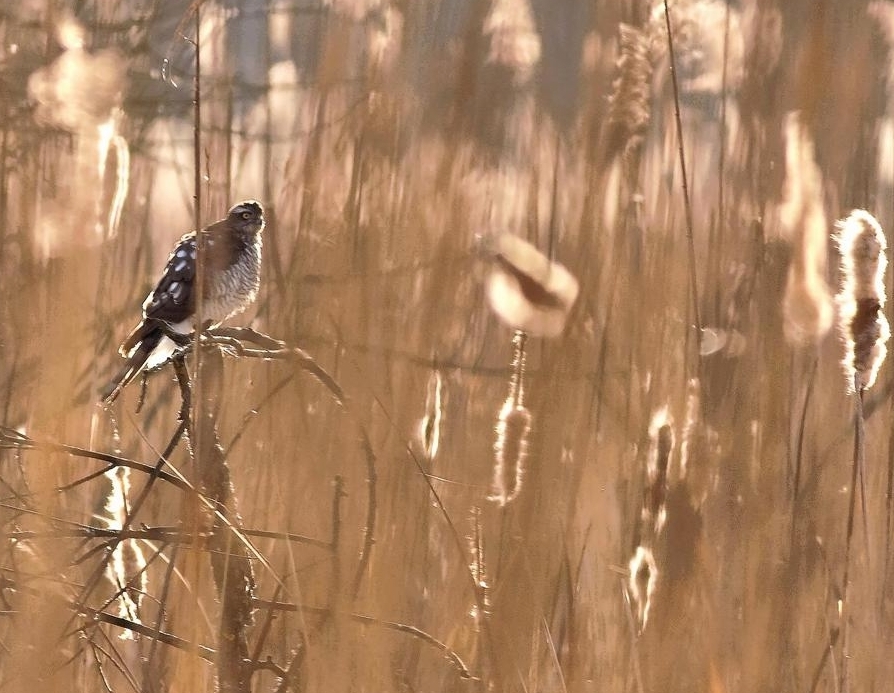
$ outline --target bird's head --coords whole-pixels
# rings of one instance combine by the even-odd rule
[[[263,229],[265,221],[262,207],[259,202],[252,200],[247,200],[237,204],[230,209],[228,213],[228,220],[231,225],[240,232],[246,234],[254,234],[259,232]]]

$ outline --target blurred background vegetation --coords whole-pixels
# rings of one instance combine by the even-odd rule
[[[176,238],[193,227],[193,84],[196,41],[201,48],[201,221],[209,224],[240,198],[257,197],[268,209],[262,291],[256,306],[235,320],[305,349],[340,382],[348,401],[341,407],[320,383],[288,362],[226,359],[218,426],[257,580],[254,622],[247,630],[251,690],[691,692],[839,691],[844,661],[852,690],[888,691],[894,678],[894,596],[891,559],[894,440],[889,366],[866,398],[866,515],[858,514],[844,605],[845,541],[854,428],[837,336],[822,329],[838,279],[831,223],[855,207],[868,208],[888,230],[894,221],[894,133],[889,80],[894,3],[883,0],[673,0],[674,91],[664,7],[636,0],[205,0],[23,0],[0,5],[0,450],[0,689],[12,691],[205,691],[217,686],[220,608],[205,543],[182,523],[189,492],[127,460],[196,478],[185,441],[163,456],[179,424],[180,395],[170,367],[149,379],[142,409],[136,385],[109,411],[97,405],[97,393],[119,365],[118,349]],[[488,268],[477,237],[506,231],[523,236],[577,275],[582,291],[561,338],[528,340],[527,398],[534,422],[521,494],[504,508],[490,501],[494,424],[511,376],[512,332],[489,313],[481,287]],[[639,539],[652,416],[661,409],[675,436],[668,466],[665,527],[654,539],[656,579],[644,628],[628,586],[628,564]],[[799,303],[785,298],[804,266],[820,288]],[[686,201],[680,163],[680,133],[687,171]]]

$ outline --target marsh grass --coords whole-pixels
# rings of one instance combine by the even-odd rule
[[[230,14],[219,2],[202,5],[201,220],[215,219],[233,200],[259,196],[269,211],[263,285],[257,305],[238,321],[285,342],[289,357],[224,359],[216,422],[242,529],[256,581],[254,624],[245,628],[254,691],[837,691],[843,662],[842,601],[849,564],[847,666],[850,690],[884,691],[892,677],[892,423],[890,363],[882,368],[864,403],[866,518],[846,550],[854,409],[841,379],[842,346],[833,336],[786,341],[798,302],[785,299],[792,271],[834,286],[833,265],[792,238],[823,235],[805,224],[863,207],[892,229],[894,184],[888,78],[892,17],[886,3],[725,2],[685,0],[670,3],[677,88],[670,79],[665,16],[642,3],[457,2],[258,2]],[[227,554],[187,521],[199,475],[182,435],[180,390],[170,367],[148,379],[142,410],[133,385],[112,412],[96,407],[96,394],[119,364],[115,352],[174,241],[193,224],[192,16],[187,2],[35,3],[0,8],[0,517],[0,687],[16,691],[205,691],[216,686],[222,594],[212,566]],[[526,342],[525,404],[532,418],[522,488],[504,507],[492,502],[494,420],[512,373],[512,330],[497,321],[484,299],[487,271],[475,234],[514,232],[569,269],[581,286],[562,335]],[[678,437],[666,466],[665,522],[651,553],[660,572],[641,633],[625,588],[643,506],[651,415],[664,405]],[[805,176],[821,181],[785,223],[787,114],[798,111]],[[130,469],[129,529],[110,523],[108,471]],[[110,583],[105,570],[125,541],[139,546],[147,568]],[[29,92],[29,78],[68,53],[66,76]],[[141,625],[119,616],[120,596],[136,591]],[[110,122],[117,137],[100,170],[98,127]],[[332,377],[345,400],[305,369],[302,353]],[[60,29],[82,26],[83,48]],[[686,160],[688,207],[681,180],[680,144]],[[119,221],[114,206],[130,161]]]

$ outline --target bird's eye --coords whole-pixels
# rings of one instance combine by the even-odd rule
[[[246,212],[242,212],[241,217],[246,220],[249,220],[251,217],[252,216],[250,212],[244,211]]]

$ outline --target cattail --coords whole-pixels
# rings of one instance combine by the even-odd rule
[[[468,538],[469,549],[472,559],[469,565],[469,569],[479,594],[478,598],[470,611],[470,615],[477,623],[485,614],[480,613],[479,604],[486,612],[489,607],[489,588],[480,521],[481,509],[476,506],[472,511],[473,532]]]
[[[496,502],[503,507],[516,498],[521,489],[528,449],[528,439],[531,429],[532,418],[530,412],[524,405],[517,402],[510,396],[504,403],[499,415],[496,427],[497,438],[494,446],[495,460],[493,486],[489,499]]]
[[[673,29],[679,86],[683,94],[697,94],[703,97],[714,98],[722,96],[725,90],[736,90],[741,82],[744,72],[745,43],[740,12],[721,0],[678,0],[670,4],[671,22]],[[656,61],[667,49],[665,6],[663,1],[654,4],[648,27],[653,37]]]
[[[650,120],[650,108],[653,65],[651,40],[647,31],[622,23],[619,29],[619,56],[617,62],[618,75],[613,83],[609,103],[608,121],[612,128],[612,135],[608,147],[612,154],[618,151],[628,151],[640,142]]]
[[[789,113],[786,117],[786,171],[784,200],[780,210],[782,231],[792,245],[793,253],[788,275],[783,303],[784,331],[787,340],[792,344],[799,345],[818,342],[828,331],[831,325],[833,313],[831,296],[825,280],[828,224],[824,210],[821,174],[815,160],[813,143],[807,130],[801,122],[797,113]]]
[[[112,195],[108,202],[108,210],[104,222],[106,238],[114,238],[117,234],[124,203],[127,197],[130,179],[130,152],[127,142],[124,137],[117,133],[119,113],[98,127],[98,143],[99,159],[97,168],[100,182],[105,178],[109,152],[114,151],[115,172],[112,185]],[[97,204],[97,213],[100,219],[103,215],[99,198]]]
[[[140,623],[140,609],[142,598],[148,587],[145,557],[137,542],[129,539],[117,542],[106,566],[106,576],[119,593],[117,598],[119,616],[136,623]],[[105,504],[107,526],[112,529],[121,529],[127,517],[130,491],[130,470],[126,468],[116,468],[105,475],[111,482],[111,488]],[[135,636],[131,630],[124,630],[121,635],[121,639],[131,639]]]
[[[491,495],[488,500],[496,501],[500,506],[504,506],[516,498],[521,490],[527,456],[529,434],[531,429],[532,415],[524,403],[525,389],[526,348],[527,334],[518,330],[513,337],[513,355],[512,372],[509,383],[509,394],[500,411],[496,427],[494,478]]]
[[[418,434],[424,452],[428,460],[434,459],[439,449],[444,396],[443,377],[441,371],[436,369],[431,372],[426,388],[425,413],[419,423]]]
[[[659,574],[656,562],[650,548],[643,546],[638,546],[628,565],[628,591],[635,607],[639,630],[642,631],[647,625],[652,598],[655,592]]]
[[[837,224],[838,233],[836,237],[841,257],[841,288],[837,298],[839,310],[839,327],[845,347],[844,366],[849,391],[861,392],[872,386],[886,354],[886,343],[889,337],[889,326],[883,311],[885,300],[884,276],[887,263],[885,235],[876,219],[866,211],[854,209],[848,217]]]
[[[656,588],[659,574],[653,551],[666,522],[666,505],[668,486],[668,473],[675,442],[672,420],[666,406],[662,407],[652,417],[649,428],[650,441],[643,493],[643,502],[638,529],[637,545],[629,564],[629,575],[628,590],[635,607],[640,630],[644,629],[647,623],[651,601]]]
[[[488,62],[511,68],[515,82],[522,82],[531,76],[534,67],[539,61],[541,53],[541,45],[527,0],[493,0],[490,11],[484,22],[483,30],[490,40]]]
[[[652,538],[656,537],[663,529],[666,519],[666,502],[668,483],[668,470],[670,458],[675,444],[672,422],[666,407],[662,407],[653,417],[649,428],[650,444],[646,473],[646,484],[641,519]]]
[[[568,315],[577,297],[579,289],[578,282],[570,272],[561,264],[551,261],[531,244],[512,234],[502,234],[491,241],[495,263],[487,281],[486,293],[491,308],[503,322],[514,329],[523,331],[533,336],[548,337],[558,336],[564,329]]]

